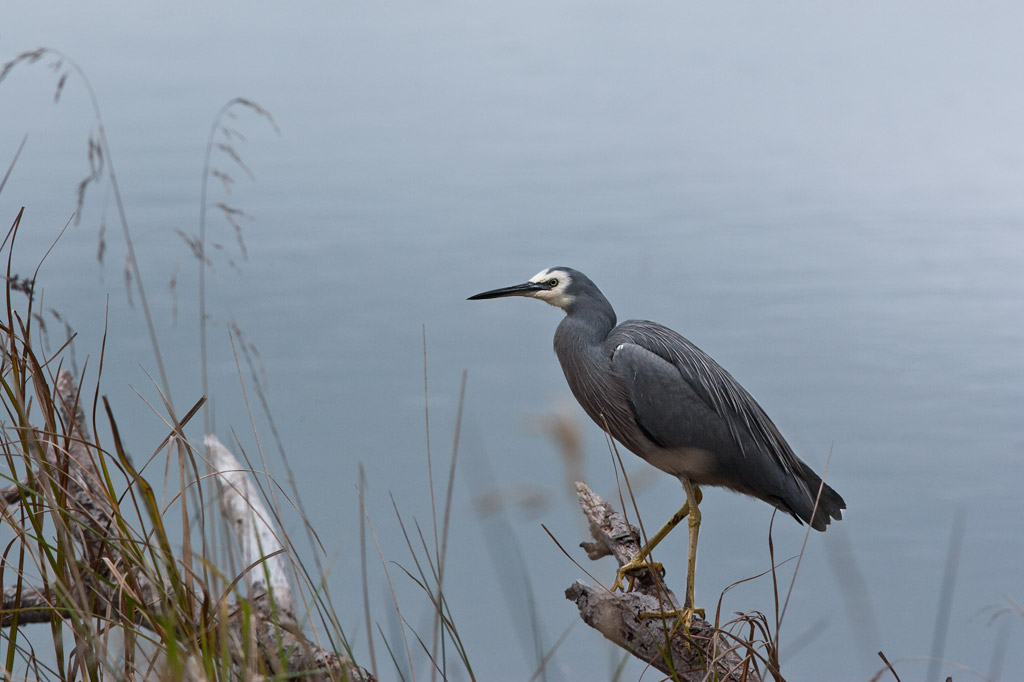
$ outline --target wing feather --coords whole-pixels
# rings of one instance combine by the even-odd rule
[[[772,457],[789,475],[803,480],[800,462],[775,425],[756,401],[731,375],[709,356],[681,335],[659,324],[641,320],[628,320],[617,327],[607,336],[606,345],[615,365],[617,352],[623,344],[633,344],[657,356],[677,370],[679,384],[673,392],[677,396],[695,396],[720,419],[733,441],[744,455],[752,442],[758,449]],[[644,402],[644,414],[636,414],[638,425],[654,440],[664,447],[686,446],[691,444],[669,442],[678,439],[678,431],[673,428],[671,410],[680,408],[669,404],[671,399],[657,403]],[[622,377],[634,402],[643,401],[642,392],[646,390],[634,371],[632,377]],[[658,363],[647,363],[648,373]]]

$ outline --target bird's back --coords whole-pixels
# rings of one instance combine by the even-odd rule
[[[721,486],[762,499],[823,531],[832,518],[840,518],[845,501],[796,456],[771,419],[747,391],[713,359],[682,336],[658,323],[631,319],[609,331],[600,351],[610,371],[609,399],[601,401],[612,416],[594,417],[594,406],[586,410],[621,443],[657,467],[700,484]],[[628,414],[613,405],[627,405]],[[816,512],[815,500],[821,490]]]

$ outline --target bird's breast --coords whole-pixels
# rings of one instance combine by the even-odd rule
[[[560,348],[556,342],[556,352],[571,391],[581,406],[596,424],[634,453],[643,456],[648,444],[647,440],[636,426],[629,404],[624,386],[613,370],[610,358],[601,346]]]

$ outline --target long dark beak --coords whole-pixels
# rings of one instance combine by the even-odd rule
[[[530,296],[539,291],[549,290],[548,285],[541,283],[527,282],[525,283],[516,285],[483,292],[469,297],[467,300],[479,300],[510,296]]]

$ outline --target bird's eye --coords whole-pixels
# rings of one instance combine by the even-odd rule
[[[554,288],[558,286],[559,282],[558,278],[553,278],[547,281],[547,283],[550,288]]]

